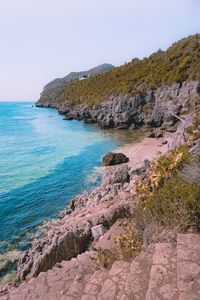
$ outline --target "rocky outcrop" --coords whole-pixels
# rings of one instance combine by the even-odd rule
[[[106,154],[103,158],[103,165],[106,166],[110,166],[119,164],[126,163],[130,160],[129,159],[127,156],[122,153],[114,153],[110,152]]]
[[[127,164],[124,165],[119,167],[115,170],[105,174],[102,179],[103,185],[122,184],[131,182],[130,181],[130,177],[131,179],[130,172],[130,168],[128,168]]]
[[[49,223],[45,233],[45,237],[34,241],[30,250],[25,252],[23,256],[18,263],[18,277],[22,280],[38,276],[41,272],[45,272],[53,268],[56,264],[65,260],[69,260],[86,251],[93,244],[94,232],[94,228],[104,228],[100,231],[107,231],[117,220],[130,217],[132,209],[134,205],[134,200],[130,201],[130,196],[135,194],[134,182],[139,176],[144,175],[149,167],[149,161],[145,160],[143,166],[138,169],[132,169],[126,164],[120,166],[114,167],[110,170],[105,172],[102,179],[102,184],[93,190],[78,196],[72,200],[68,208],[61,213],[59,219],[53,220]]]
[[[71,120],[73,119],[85,121],[87,123],[97,123],[101,128],[105,129],[110,128],[125,129],[130,128],[132,129],[144,126],[148,128],[156,128],[160,127],[163,131],[168,131],[172,132],[176,130],[175,126],[178,120],[176,116],[188,112],[190,108],[191,100],[200,96],[200,85],[199,81],[194,81],[190,80],[182,83],[177,83],[171,86],[165,87],[161,87],[156,90],[147,91],[145,94],[138,94],[134,96],[125,96],[111,97],[101,102],[97,105],[90,106],[85,104],[72,105],[66,101],[55,98],[53,94],[49,97],[41,96],[40,100],[36,103],[36,106],[43,107],[52,107],[57,109],[61,114],[65,115],[65,120]]]
[[[26,251],[23,256],[18,263],[18,275],[21,280],[24,280],[27,276],[30,277],[37,276],[41,272],[47,271],[53,267],[56,263],[64,260],[68,260],[72,258],[77,256],[77,255],[86,251],[91,235],[90,228],[91,230],[91,225],[86,223],[84,229],[79,228],[73,230],[69,230],[65,232],[60,232],[61,235],[52,233],[52,238],[47,240],[43,239],[33,242],[32,248],[31,252]]]
[[[105,173],[102,179],[102,184],[98,187],[91,191],[78,196],[72,200],[68,209],[63,210],[59,219],[53,220],[49,224],[45,233],[45,237],[34,241],[30,250],[25,252],[23,256],[18,263],[18,277],[22,280],[37,276],[42,272],[46,272],[60,262],[64,260],[69,260],[81,253],[86,251],[93,244],[94,228],[99,226],[107,231],[117,220],[130,217],[132,209],[134,205],[134,201],[129,201],[130,195],[135,193],[134,182],[140,175],[145,173],[149,166],[149,162],[145,161],[143,166],[139,169],[131,169],[127,164],[117,167]]]
[[[64,260],[68,260],[87,250],[93,242],[93,228],[98,225],[107,230],[119,219],[129,217],[132,205],[127,199],[127,194],[124,192],[125,184],[127,193],[133,188],[129,184],[132,177],[130,169],[124,164],[121,168],[110,171],[104,179],[103,177],[102,185],[91,191],[78,196],[71,201],[69,209],[63,211],[59,219],[51,221],[46,232],[45,238],[42,238],[33,242],[32,248],[30,251],[26,251],[18,263],[18,277],[22,280],[34,277],[42,272],[46,272],[58,263]]]
[[[191,114],[184,116],[178,124],[176,132],[174,133],[168,141],[169,147],[171,150],[176,148],[181,145],[183,145],[186,141],[188,137],[188,134],[186,129],[192,125],[193,121],[193,115],[189,115]]]
[[[190,151],[192,155],[192,158],[190,163],[184,164],[183,168],[181,169],[179,173],[180,175],[184,180],[185,181],[191,184],[200,184],[200,163],[199,159],[200,151],[200,139],[197,139],[194,144],[191,148]]]

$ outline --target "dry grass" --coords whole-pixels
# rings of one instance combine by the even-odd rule
[[[123,233],[115,237],[115,246],[112,250],[104,249],[98,249],[96,259],[96,264],[98,268],[102,268],[101,267],[109,269],[111,268],[114,261],[118,260],[122,260],[129,261],[131,260],[139,254],[142,248],[143,243],[143,239],[142,232],[138,232],[132,218],[124,221],[124,229]]]

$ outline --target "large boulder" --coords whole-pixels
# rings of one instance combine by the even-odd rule
[[[104,166],[108,166],[115,165],[119,164],[126,163],[130,160],[129,159],[125,154],[121,153],[114,153],[110,152],[106,154],[103,158],[103,162]]]

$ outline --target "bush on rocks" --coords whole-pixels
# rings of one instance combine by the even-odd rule
[[[200,227],[200,185],[194,182],[185,181],[181,175],[181,171],[185,165],[191,165],[193,158],[186,145],[169,152],[167,156],[159,158],[158,160],[153,163],[145,179],[138,181],[137,188],[138,196],[140,200],[140,204],[143,208],[145,213],[152,221],[168,227],[178,226],[180,230],[184,231],[192,227],[196,229]]]

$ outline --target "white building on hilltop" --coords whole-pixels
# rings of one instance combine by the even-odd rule
[[[88,79],[90,76],[88,73],[87,75],[83,75],[79,77],[79,81]]]

